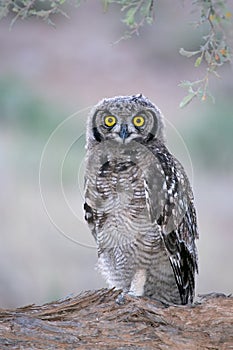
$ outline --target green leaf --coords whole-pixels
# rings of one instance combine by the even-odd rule
[[[200,53],[202,51],[198,50],[200,51],[187,51],[182,48],[180,48],[179,52],[181,55],[186,57],[189,58]]]
[[[137,8],[135,7],[133,7],[129,9],[126,14],[124,21],[129,27],[131,27],[135,25],[135,14],[137,10]]]
[[[212,60],[212,58],[211,54],[207,51],[205,51],[205,59],[208,64],[210,64]]]
[[[180,103],[179,107],[182,108],[183,108],[189,104],[193,99],[196,95],[196,93],[194,92],[192,93],[191,93],[184,97]]]
[[[178,85],[179,87],[186,88],[192,85],[193,84],[189,81],[185,80],[186,81],[181,81]]]
[[[152,17],[148,16],[147,18],[146,16],[146,20],[147,24],[151,25],[153,22],[154,21]]]
[[[194,65],[195,67],[199,67],[202,61],[202,56],[199,56],[196,60]]]

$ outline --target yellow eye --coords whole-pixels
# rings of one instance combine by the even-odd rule
[[[142,127],[144,125],[145,121],[144,117],[140,116],[136,116],[133,118],[133,122],[134,126],[138,127]]]
[[[104,120],[105,125],[108,127],[113,127],[116,123],[117,120],[116,117],[112,116],[106,116]]]

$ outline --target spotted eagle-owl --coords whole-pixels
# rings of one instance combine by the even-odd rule
[[[142,94],[131,96],[122,96],[104,99],[98,103],[90,113],[87,125],[87,141],[86,146],[87,152],[85,178],[85,217],[97,243],[98,253],[98,268],[106,279],[110,287],[115,287],[134,296],[145,296],[157,299],[165,303],[186,304],[193,301],[195,285],[195,274],[197,270],[197,253],[195,241],[198,237],[195,208],[193,202],[193,195],[188,179],[182,166],[173,155],[169,152],[164,143],[164,128],[163,117],[159,109]]]

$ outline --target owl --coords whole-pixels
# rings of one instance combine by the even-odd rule
[[[183,304],[192,303],[195,289],[195,275],[198,270],[196,242],[198,236],[197,223],[192,190],[186,174],[181,164],[168,150],[165,144],[163,116],[159,109],[147,98],[140,94],[131,96],[120,96],[104,99],[97,104],[90,113],[87,124],[85,186],[85,202],[84,206],[85,218],[97,243],[98,257],[98,268],[110,286],[122,290],[122,295],[143,296],[153,298],[167,304]]]

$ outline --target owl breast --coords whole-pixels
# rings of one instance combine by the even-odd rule
[[[135,150],[120,146],[113,147],[112,142],[106,147],[99,146],[95,151],[90,164],[95,164],[95,177],[93,174],[87,175],[88,187],[88,205],[92,208],[95,224],[95,229],[100,250],[110,248],[116,245],[121,247],[134,242],[137,236],[144,235],[152,227],[146,203],[145,175],[138,159],[139,154]]]
[[[120,159],[113,159],[105,163],[99,170],[96,180],[96,189],[102,201],[106,204],[105,209],[106,209],[105,213],[111,218],[111,226],[113,226],[113,220],[115,223],[116,234],[125,236],[125,240],[129,238],[130,234],[140,232],[144,226],[148,227],[148,214],[146,209],[146,196],[142,171],[132,160],[128,160],[123,157]]]
[[[86,176],[87,180],[86,191],[86,206],[91,209],[93,232],[97,242],[98,252],[98,267],[107,280],[110,286],[128,290],[132,287],[135,274],[141,274],[142,278],[138,279],[147,287],[141,292],[140,285],[134,288],[141,293],[150,296],[155,294],[155,280],[159,291],[160,285],[164,284],[164,278],[169,279],[168,275],[171,276],[173,289],[177,290],[174,286],[175,282],[171,266],[161,239],[161,231],[156,223],[152,219],[149,207],[147,187],[154,187],[155,193],[160,193],[155,188],[162,186],[158,170],[155,166],[155,156],[136,142],[131,148],[111,143],[98,146],[90,157],[87,165],[92,171],[87,171]],[[162,205],[162,199],[156,201]]]

